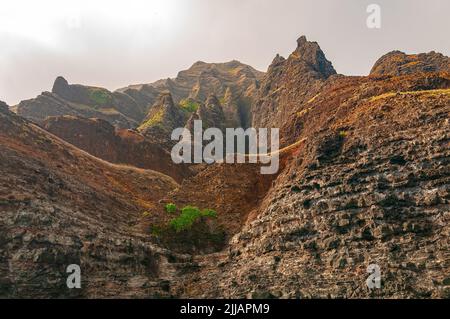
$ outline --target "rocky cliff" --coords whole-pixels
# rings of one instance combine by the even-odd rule
[[[252,108],[252,122],[254,127],[281,127],[291,113],[300,111],[300,108],[303,103],[313,98],[320,90],[324,84],[325,80],[336,73],[331,63],[326,59],[325,55],[316,42],[311,42],[307,41],[306,37],[302,36],[297,41],[297,49],[286,59],[278,55],[274,59],[262,81],[259,90],[256,95],[255,102]]]
[[[0,296],[21,298],[104,297],[169,297],[171,278],[182,272],[182,265],[189,262],[189,256],[175,254],[154,244],[147,234],[142,233],[139,226],[143,212],[152,210],[166,193],[179,186],[174,180],[162,174],[153,171],[112,164],[89,155],[25,120],[0,108],[0,204]],[[66,285],[66,267],[71,264],[80,265],[82,270],[82,289],[68,289]]]
[[[137,132],[117,130],[104,121],[64,117],[46,120],[47,129],[105,160],[92,156],[0,106],[0,280],[0,296],[39,297],[110,297],[343,298],[448,298],[450,294],[450,229],[449,152],[450,77],[447,57],[436,53],[412,55],[390,53],[378,61],[369,76],[338,76],[317,43],[300,37],[295,50],[287,59],[277,56],[262,79],[250,69],[238,67],[236,74],[244,73],[243,86],[219,85],[213,77],[232,76],[231,65],[206,66],[201,61],[175,79],[125,89],[120,92],[129,96],[154,95],[155,99]],[[184,176],[179,184],[165,174],[112,163],[144,143],[138,152],[145,159],[149,150],[163,158],[158,147],[170,148],[168,138],[172,129],[190,125],[194,119],[203,119],[207,125],[244,125],[243,118],[254,127],[279,127],[282,146],[280,172],[272,176],[261,176],[257,165],[202,164],[189,167],[193,175]],[[218,215],[212,220],[201,218],[187,230],[175,231],[168,226],[173,217],[165,208],[166,204],[215,209]],[[66,290],[64,267],[67,263],[81,263],[86,272],[82,290]],[[51,99],[79,99],[77,103],[85,103],[78,90],[59,79]],[[369,290],[366,284],[367,266],[377,264],[381,270],[381,289]],[[169,164],[159,169],[172,172]],[[242,109],[242,96],[248,99]],[[140,164],[129,159],[128,164]]]
[[[371,71],[370,75],[390,75],[395,76],[419,73],[446,72],[450,72],[450,58],[438,53],[434,52],[408,55],[400,51],[392,51],[382,57],[376,62]]]
[[[153,105],[158,105],[161,97],[169,93],[174,101],[174,105],[185,104],[190,100],[204,103],[211,93],[223,101],[227,111],[227,120],[230,127],[247,127],[250,123],[250,107],[253,97],[263,73],[237,61],[232,61],[225,63],[212,63],[198,62],[192,65],[189,69],[182,71],[173,79],[160,80],[154,83],[131,86],[111,92],[103,88],[86,86],[68,83],[63,77],[58,77],[55,81],[51,92],[44,92],[36,98],[23,101],[12,108],[18,114],[37,123],[42,123],[48,116],[61,116],[68,115],[89,118],[97,118],[105,120],[119,128],[136,128],[146,124],[150,115],[155,113],[152,109]]]
[[[195,257],[201,269],[192,273],[178,286],[177,293],[183,296],[241,298],[368,298],[372,297],[395,298],[448,298],[450,293],[449,216],[449,139],[450,73],[424,73],[419,69],[408,75],[375,77],[327,77],[332,71],[321,75],[318,69],[299,67],[295,51],[290,61],[277,57],[263,80],[262,91],[266,85],[270,88],[262,104],[256,104],[263,112],[268,105],[275,119],[256,117],[258,123],[274,125],[282,122],[282,139],[288,144],[300,139],[306,139],[305,143],[293,150],[285,168],[272,185],[261,204],[257,206],[254,220],[249,219],[230,242],[228,250],[217,254]],[[371,264],[379,264],[382,274],[382,289],[370,291],[366,285],[367,267]],[[284,101],[297,101],[293,107]],[[305,82],[304,71],[307,78],[312,75],[311,81]],[[298,74],[292,78],[285,74]]]
[[[107,161],[111,163],[131,165],[135,167],[157,171],[169,176],[180,182],[186,177],[191,174],[189,168],[182,165],[175,165],[171,159],[170,153],[154,142],[136,131],[125,129],[117,129],[108,122],[104,120],[96,119],[87,119],[79,117],[67,116],[50,117],[45,120],[42,126],[51,133],[79,148],[99,158]]]
[[[62,77],[58,77],[55,81],[53,87],[52,92],[44,92],[36,98],[20,102],[18,105],[13,108],[16,113],[37,123],[42,123],[48,116],[58,116],[67,115],[78,116],[88,118],[98,118],[103,119],[120,128],[129,128],[136,127],[143,117],[145,112],[133,99],[123,93],[115,92],[111,92],[105,89],[101,88],[78,85],[69,85],[67,81]]]
[[[255,93],[259,85],[259,81],[264,74],[247,65],[243,64],[238,61],[232,61],[225,63],[207,63],[199,61],[193,64],[189,69],[179,72],[176,78],[158,81],[154,83],[130,86],[117,91],[138,98],[148,104],[152,105],[157,102],[157,98],[161,93],[170,92],[175,104],[185,104],[188,100],[200,102],[204,103],[210,95],[215,95],[224,105],[228,109],[227,116],[229,127],[247,127],[250,123],[249,110]]]

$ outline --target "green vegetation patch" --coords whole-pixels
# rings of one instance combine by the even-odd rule
[[[197,111],[200,106],[199,103],[196,102],[190,99],[185,99],[179,102],[182,109],[190,113],[193,113]]]
[[[106,90],[98,88],[99,89],[95,88],[89,90],[89,98],[97,105],[102,105],[102,106],[113,103],[112,102],[112,98],[109,92]]]
[[[191,229],[195,222],[203,217],[210,218],[216,218],[217,216],[216,211],[209,209],[200,210],[199,208],[192,206],[187,206],[182,209],[181,213],[178,217],[171,220],[170,225],[176,232],[179,232]]]
[[[177,209],[176,205],[172,203],[170,203],[165,206],[165,208],[166,212],[172,214],[176,213]]]
[[[162,123],[164,114],[164,109],[163,111],[162,109],[157,112],[150,118],[143,123],[138,129],[143,129],[154,126],[159,125]]]

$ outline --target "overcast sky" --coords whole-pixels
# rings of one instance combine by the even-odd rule
[[[101,86],[112,90],[131,84],[152,82],[158,79],[176,76],[177,72],[188,67],[196,61],[221,62],[237,59],[265,72],[276,53],[286,56],[295,49],[297,38],[301,35],[318,42],[339,73],[351,75],[366,75],[379,56],[396,49],[412,53],[438,51],[450,56],[450,0],[218,0],[2,0],[0,6],[0,99],[12,105],[50,89],[56,76],[62,75],[71,83]],[[381,5],[382,29],[368,29],[366,7],[372,3]]]

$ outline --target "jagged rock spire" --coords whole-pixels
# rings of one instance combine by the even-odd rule
[[[306,62],[316,71],[326,78],[337,73],[333,67],[331,61],[327,60],[324,53],[321,49],[317,42],[312,42],[307,40],[306,36],[302,35],[297,41],[297,47],[294,52],[294,56]]]

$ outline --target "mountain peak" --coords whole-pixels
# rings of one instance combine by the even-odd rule
[[[58,76],[55,80],[53,85],[52,92],[53,93],[57,94],[61,92],[64,92],[69,86],[68,82],[64,77],[60,76]]]
[[[0,110],[9,110],[9,106],[4,102],[0,100]]]
[[[307,36],[303,35],[301,36],[297,39],[298,48],[299,47],[300,47],[304,45],[308,42],[306,37]]]
[[[307,63],[316,71],[322,75],[326,78],[337,73],[333,67],[331,61],[327,60],[324,53],[321,49],[317,42],[308,41],[306,36],[302,35],[297,41],[297,47],[293,54],[293,56],[302,60]]]
[[[206,65],[207,63],[203,61],[198,61],[194,63],[191,67],[202,66],[202,65]]]
[[[272,65],[276,65],[281,63],[285,61],[286,59],[282,56],[279,54],[277,54],[273,60],[271,64]]]
[[[401,51],[395,50],[384,55],[376,61],[369,75],[387,75],[396,76],[417,73],[426,73],[433,72],[450,71],[450,58],[442,54],[432,51],[428,53],[412,54],[407,54]]]

